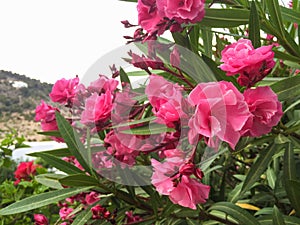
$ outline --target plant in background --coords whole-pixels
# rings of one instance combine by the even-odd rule
[[[132,37],[125,37],[131,44],[127,47],[129,58],[122,58],[132,66],[128,72],[125,67],[112,66],[112,79],[101,74],[88,82],[77,77],[69,80],[61,79],[54,84],[50,97],[53,103],[59,103],[60,107],[56,108],[42,101],[36,110],[36,120],[40,121],[44,134],[67,144],[67,148],[33,153],[64,173],[62,174],[43,174],[36,176],[38,182],[55,189],[14,203],[1,210],[0,215],[10,215],[36,209],[56,202],[60,208],[56,224],[240,224],[300,224],[300,196],[299,151],[300,141],[299,124],[300,82],[299,73],[300,50],[298,25],[300,16],[300,2],[294,0],[291,8],[280,6],[277,0],[263,1],[190,1],[138,0],[137,13],[139,26]],[[47,216],[35,215],[35,224],[50,223]],[[161,37],[162,33],[171,31],[173,42]],[[134,78],[143,76],[145,82],[134,83]],[[136,27],[127,21],[121,21],[127,28]],[[34,173],[34,168],[28,171]]]

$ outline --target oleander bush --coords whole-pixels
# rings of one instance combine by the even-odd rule
[[[16,202],[0,210],[0,215],[7,216],[39,209],[51,204],[56,204],[60,207],[56,224],[189,224],[226,224],[230,225],[241,224],[300,224],[300,160],[299,156],[300,142],[299,106],[300,100],[300,45],[299,41],[300,1],[294,0],[287,6],[281,6],[278,0],[257,1],[239,0],[228,1],[180,0],[127,0],[137,5],[138,26],[126,20],[120,22],[134,34],[124,37],[127,41],[127,56],[115,55],[123,60],[125,64],[108,65],[113,73],[96,75],[88,72],[83,78],[61,79],[54,84],[50,94],[51,104],[43,101],[37,106],[35,120],[41,123],[42,134],[49,136],[56,141],[66,143],[66,148],[30,154],[44,160],[62,173],[46,173],[35,176],[36,181],[52,189]],[[49,215],[41,213],[33,217],[34,224],[51,224]],[[20,182],[27,182],[20,176]],[[172,40],[167,40],[168,33]]]

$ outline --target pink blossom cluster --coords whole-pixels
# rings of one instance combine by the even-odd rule
[[[167,195],[173,203],[196,210],[197,204],[205,203],[209,196],[210,187],[202,182],[203,174],[195,160],[196,147],[200,141],[214,149],[218,149],[222,141],[226,143],[234,150],[241,137],[245,136],[256,137],[269,133],[279,121],[282,115],[282,107],[276,95],[270,87],[251,87],[268,73],[274,64],[273,53],[269,45],[254,49],[250,41],[242,39],[238,42],[228,46],[222,51],[222,60],[224,64],[220,66],[229,75],[240,74],[237,82],[247,87],[243,93],[230,82],[222,81],[195,84],[186,79],[179,67],[180,63],[180,53],[174,47],[170,57],[171,65],[167,66],[160,60],[156,60],[154,53],[152,57],[139,56],[130,52],[133,65],[146,71],[149,75],[149,82],[142,92],[130,89],[128,84],[122,83],[122,89],[117,88],[119,83],[115,78],[110,79],[102,75],[85,87],[77,77],[69,80],[61,79],[54,85],[50,95],[53,102],[59,103],[67,107],[74,116],[70,123],[77,130],[82,133],[81,142],[86,143],[86,128],[91,129],[91,135],[101,138],[101,142],[91,147],[98,147],[99,151],[92,153],[92,162],[95,169],[99,172],[104,169],[132,167],[141,164],[141,160],[147,155],[153,169],[151,181],[158,192],[163,195]],[[43,130],[57,130],[55,115],[58,109],[43,102],[36,108],[36,120],[41,121]],[[165,125],[168,131],[157,134],[138,135],[125,132],[135,128],[149,126],[153,123]],[[180,85],[167,80],[162,76],[151,74],[149,68],[162,70],[183,81],[186,85]],[[100,205],[93,208],[94,218],[110,220],[114,213],[109,211]],[[61,218],[68,221],[73,219],[72,208],[67,205],[61,206]],[[149,115],[151,109],[156,120],[129,124],[128,123],[144,118],[145,114]],[[64,159],[83,170],[80,164],[73,156]],[[164,1],[155,1],[157,11]],[[85,197],[79,200],[83,205],[90,201]],[[140,94],[145,94],[147,100],[139,101]],[[146,0],[139,3],[147,5],[150,1]],[[115,69],[114,74],[120,74]]]
[[[254,84],[261,80],[270,73],[275,64],[274,57],[274,52],[270,49],[272,49],[273,45],[263,46],[256,49],[253,46],[250,40],[246,39],[241,39],[236,42],[227,46],[221,53],[222,55],[221,61],[223,64],[219,67],[229,76],[239,74],[238,81],[240,85],[248,87],[254,86]]]
[[[195,23],[200,22],[203,18],[205,14],[204,5],[205,7],[205,0],[138,0],[138,6],[137,4],[138,14],[138,22],[141,27],[148,33],[148,37],[152,38],[158,35],[161,35],[165,30],[169,29],[173,32],[182,31],[181,24],[186,23]]]

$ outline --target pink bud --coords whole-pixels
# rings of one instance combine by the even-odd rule
[[[170,55],[170,62],[173,67],[179,67],[180,65],[180,56],[178,48],[175,46],[173,50]]]
[[[48,225],[49,223],[47,218],[42,214],[34,214],[34,218],[35,222],[34,225]]]
[[[186,175],[188,176],[194,173],[195,167],[195,165],[191,163],[187,163],[189,164],[186,164],[180,167],[179,172],[181,175]]]

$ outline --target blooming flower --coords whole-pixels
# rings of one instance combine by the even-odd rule
[[[30,177],[36,174],[36,168],[41,167],[38,165],[34,164],[34,162],[32,161],[28,162],[21,162],[18,166],[15,172],[14,173],[16,181],[13,183],[17,184],[22,180],[28,180],[32,179]]]
[[[57,131],[58,129],[57,121],[56,120],[55,114],[56,110],[58,113],[59,111],[60,110],[47,104],[42,100],[41,99],[41,104],[36,107],[35,114],[36,112],[35,121],[41,122],[41,127],[43,131]],[[65,141],[61,138],[56,137],[52,137],[50,138],[58,142],[62,142]]]
[[[176,20],[179,24],[186,23],[195,23],[200,22],[203,18],[205,14],[204,5],[205,7],[205,0],[157,0],[157,7],[160,15],[168,18],[172,20],[172,19]]]
[[[250,40],[245,39],[241,39],[237,42],[227,46],[222,52],[222,57],[221,61],[223,64],[219,67],[228,74],[227,76],[235,75],[236,74],[240,74],[238,81],[240,85],[248,87],[253,86],[257,82],[261,80],[270,73],[275,64],[274,57],[274,52],[270,49],[272,49],[272,45],[259,47],[261,48],[254,49]]]
[[[150,81],[145,90],[146,95],[147,94],[149,101],[153,107],[153,112],[159,119],[156,121],[169,125],[173,122],[179,121],[180,118],[185,117],[185,113],[182,110],[181,103],[183,98],[182,93],[182,88],[178,85],[168,81],[161,77],[157,75],[150,75]]]
[[[99,194],[96,192],[93,191],[89,193],[85,196],[85,200],[88,205],[90,205],[98,201],[99,199]]]
[[[156,5],[156,0],[138,0],[137,8],[138,12],[138,21],[139,25],[151,35],[155,34],[160,35],[165,31],[165,27],[160,25],[163,19],[163,18],[158,12]]]
[[[82,123],[87,125],[89,124],[93,124],[100,121],[104,121],[110,117],[110,115],[112,108],[112,104],[113,98],[110,92],[108,90],[106,93],[102,93],[101,95],[96,94],[98,93],[93,93],[90,97],[86,99],[85,104],[85,108],[81,115],[81,121]]]
[[[35,222],[34,225],[48,225],[49,223],[48,219],[42,214],[34,214],[34,218]]]
[[[71,104],[75,95],[75,90],[79,82],[79,78],[77,76],[76,78],[70,79],[68,80],[64,78],[60,80],[56,81],[57,82],[53,85],[51,93],[49,94],[50,98],[53,102],[56,102],[64,104],[67,103],[67,104]]]
[[[205,203],[209,196],[210,188],[210,186],[202,184],[196,180],[184,175],[183,174],[180,181],[176,187],[171,192],[169,197],[172,202],[179,205],[190,208],[195,210],[196,208],[196,204],[198,204]]]
[[[64,207],[60,209],[59,214],[62,220],[66,220],[71,218],[75,215],[69,215],[75,210],[72,208]]]
[[[273,126],[277,125],[280,120],[281,116],[283,115],[281,103],[278,100],[277,96],[270,87],[266,86],[267,87],[258,87],[254,89],[247,89],[244,93],[245,101],[247,102],[250,111],[252,115],[248,120],[245,126],[242,131],[244,136],[250,136],[257,137],[266,134],[270,132]]]
[[[154,169],[154,172],[151,178],[151,182],[155,187],[158,192],[164,195],[168,195],[171,201],[176,204],[193,209],[196,209],[196,204],[205,203],[210,191],[210,187],[201,183],[197,180],[189,177],[193,174],[201,180],[203,175],[201,171],[192,164],[188,164],[181,158],[175,157],[173,158],[167,158],[165,162],[161,163],[155,160],[156,159],[151,159],[151,163]]]
[[[220,82],[200,83],[193,89],[188,98],[190,104],[196,106],[196,110],[189,122],[190,131],[189,134],[189,140],[191,144],[194,144],[197,139],[198,135],[205,137],[209,147],[217,147],[220,140],[227,142],[233,149],[237,143],[240,137],[240,132],[248,119],[251,115],[249,111],[248,106],[244,99],[243,95],[239,92],[233,84],[229,82],[222,81]]]

